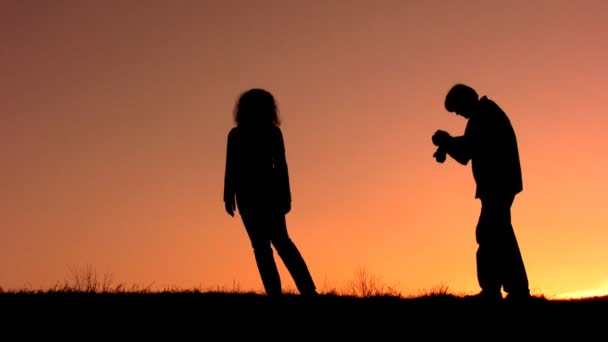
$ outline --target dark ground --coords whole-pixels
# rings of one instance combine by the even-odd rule
[[[537,297],[526,303],[480,303],[466,298],[447,295],[436,295],[413,298],[386,296],[361,298],[348,296],[322,295],[312,298],[289,295],[277,299],[255,294],[207,293],[0,293],[0,339],[19,341],[42,334],[47,337],[78,337],[83,340],[96,339],[100,340],[134,338],[138,341],[151,338],[165,340],[234,340],[238,339],[315,340],[338,339],[407,340],[438,340],[467,338],[488,340],[521,339],[534,339],[573,338],[577,341],[594,340],[607,340],[608,322],[608,296],[575,300],[550,300]],[[12,329],[18,338],[4,339]]]

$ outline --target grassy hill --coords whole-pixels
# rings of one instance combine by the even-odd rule
[[[169,334],[178,340],[191,339],[230,340],[240,338],[265,338],[274,337],[289,340],[339,338],[374,338],[378,340],[398,339],[431,340],[448,337],[487,337],[491,340],[513,337],[523,339],[531,336],[564,338],[568,336],[576,337],[578,341],[595,336],[604,336],[608,309],[608,296],[571,300],[552,300],[536,296],[528,303],[481,303],[464,297],[447,294],[432,294],[408,298],[395,295],[377,295],[366,297],[330,294],[309,298],[290,293],[278,299],[255,293],[242,293],[186,291],[149,293],[133,292],[26,291],[0,293],[0,308],[5,332],[24,323],[31,329],[19,329],[20,340],[38,332],[37,327],[45,326],[48,332],[54,332],[61,336],[81,329],[97,336],[157,336]]]
[[[608,320],[608,296],[576,299],[549,299],[537,294],[525,303],[504,301],[497,303],[483,303],[461,295],[452,294],[445,285],[419,295],[406,297],[379,282],[364,271],[359,272],[348,291],[327,290],[314,297],[303,297],[291,290],[277,299],[253,292],[243,292],[238,289],[226,290],[181,290],[177,289],[152,291],[148,288],[132,287],[114,283],[111,278],[100,279],[91,268],[84,272],[76,272],[66,281],[46,290],[3,290],[0,286],[0,337],[3,341],[76,339],[117,340],[132,339],[139,341],[150,339],[176,341],[188,340],[227,341],[238,339],[296,341],[306,340],[323,341],[333,339],[341,341],[348,339],[382,341],[407,340],[423,341],[432,340],[469,340],[500,341],[507,339],[524,340],[572,339],[576,341],[603,340]]]

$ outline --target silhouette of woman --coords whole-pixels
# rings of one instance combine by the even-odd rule
[[[276,102],[273,95],[264,89],[253,88],[242,93],[234,107],[234,120],[236,124],[229,132],[227,142],[227,152],[224,185],[224,199],[226,212],[233,217],[237,207],[252,245],[257,266],[267,295],[274,296],[282,294],[281,280],[273,254],[272,245],[290,273],[301,295],[313,295],[317,293],[316,288],[307,266],[300,252],[288,235],[285,216],[291,209],[291,197],[288,170],[285,153],[285,149]]]

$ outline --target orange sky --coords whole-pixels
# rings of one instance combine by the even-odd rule
[[[476,292],[474,228],[480,211],[469,166],[434,162],[431,135],[438,128],[461,134],[467,121],[443,110],[443,99],[451,84],[464,81],[498,102],[510,117],[518,135],[525,187],[512,208],[513,221],[533,293],[557,297],[589,291],[608,291],[608,212],[605,208],[608,170],[605,108],[608,52],[606,23],[607,1],[388,1],[188,1],[8,1],[3,1],[0,20],[1,189],[0,286],[5,289],[44,288],[66,279],[72,269],[91,265],[100,274],[112,274],[116,282],[157,287],[262,289],[250,245],[239,217],[232,218],[224,212],[222,198],[226,135],[232,124],[231,110],[239,93],[250,87],[263,87],[274,93],[281,109],[294,206],[287,218],[289,231],[307,261],[320,290],[347,288],[361,269],[406,296],[446,285],[454,293]],[[279,260],[285,288],[295,288]]]

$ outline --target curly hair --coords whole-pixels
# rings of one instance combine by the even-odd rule
[[[278,126],[280,125],[279,113],[277,104],[273,95],[268,90],[257,88],[252,88],[242,93],[236,103],[234,110],[234,120],[237,125],[259,125],[272,124]]]

